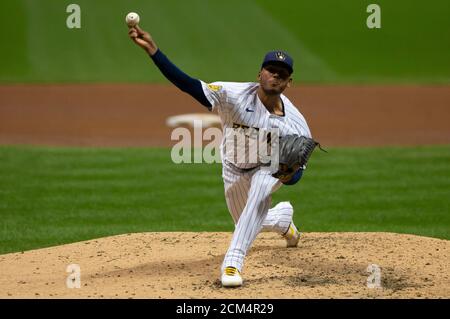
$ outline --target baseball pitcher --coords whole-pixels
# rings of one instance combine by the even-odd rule
[[[276,128],[279,133],[279,170],[273,173],[259,162],[238,162],[232,159],[223,151],[226,133],[221,144],[224,188],[227,206],[235,224],[235,228],[230,245],[223,262],[221,282],[224,287],[237,287],[243,285],[242,272],[245,257],[253,242],[260,231],[272,231],[281,235],[286,239],[287,247],[297,247],[301,235],[293,222],[293,206],[288,202],[282,202],[271,208],[271,194],[283,185],[292,185],[300,180],[309,157],[317,143],[312,140],[310,131],[304,117],[282,92],[292,84],[293,60],[287,53],[280,51],[268,52],[264,58],[257,78],[258,82],[241,83],[227,82],[216,82],[208,84],[185,74],[170,61],[157,46],[151,35],[137,26],[129,28],[129,37],[139,46],[144,49],[165,77],[181,90],[189,94],[210,110],[217,110],[221,120],[223,130],[238,128],[244,130],[268,130]]]

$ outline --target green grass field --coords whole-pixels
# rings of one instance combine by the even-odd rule
[[[31,82],[166,82],[144,53],[128,39],[124,18],[128,11],[140,12],[143,27],[151,32],[164,52],[179,66],[189,74],[207,81],[250,81],[255,79],[263,56],[268,50],[283,49],[291,53],[296,62],[294,80],[298,82],[321,83],[450,83],[450,41],[448,41],[450,28],[450,6],[448,0],[378,0],[381,10],[381,29],[371,30],[366,27],[367,7],[373,0],[287,0],[282,2],[265,0],[230,0],[226,1],[206,0],[76,0],[81,8],[81,29],[68,29],[66,7],[74,1],[36,0],[0,1],[0,38],[2,42],[0,53],[0,83]]]
[[[233,231],[233,225],[225,204],[220,164],[172,164],[169,149],[124,149],[58,148],[2,146],[0,150],[0,254],[131,232],[164,231]],[[447,145],[422,147],[356,148],[333,148],[327,154],[317,151],[311,159],[308,170],[299,185],[282,187],[273,197],[274,202],[290,200],[295,208],[295,221],[305,231],[384,231],[415,234],[450,239],[450,149]]]

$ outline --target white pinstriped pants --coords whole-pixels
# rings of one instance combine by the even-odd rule
[[[227,163],[223,163],[223,176],[225,191],[226,202],[235,224],[235,230],[228,250],[225,256],[222,266],[222,273],[225,267],[231,266],[237,268],[240,272],[243,266],[245,257],[253,242],[260,231],[272,231],[282,234],[286,233],[292,220],[293,213],[293,209],[289,202],[281,202],[273,208],[269,209],[271,202],[271,194],[281,187],[282,183],[277,179],[271,176],[270,171],[258,168],[245,172]]]

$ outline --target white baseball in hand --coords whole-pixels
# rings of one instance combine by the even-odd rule
[[[127,24],[129,27],[133,27],[137,25],[139,23],[140,19],[139,15],[138,14],[134,12],[131,12],[127,14],[126,19],[125,19]]]

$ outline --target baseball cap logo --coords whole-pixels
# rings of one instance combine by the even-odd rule
[[[280,50],[281,51],[271,51],[266,54],[262,63],[261,68],[263,68],[269,64],[274,62],[277,63],[283,64],[289,70],[290,74],[293,72],[293,61],[291,57],[286,53],[285,52]]]
[[[283,52],[277,52],[276,54],[276,58],[279,60],[284,61],[286,57],[285,56]]]

